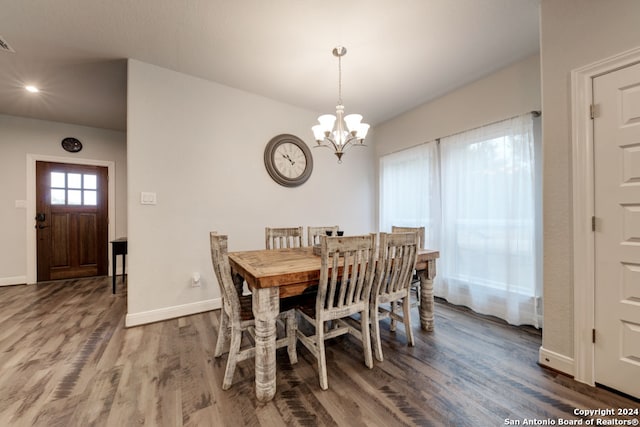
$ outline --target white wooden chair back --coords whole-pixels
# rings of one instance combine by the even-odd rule
[[[316,303],[316,317],[321,320],[326,320],[345,317],[363,310],[363,306],[368,305],[375,271],[376,234],[361,236],[333,237],[322,236],[320,239],[321,243],[321,263],[320,278]]]
[[[418,234],[418,249],[425,249],[426,242],[425,239],[425,226],[415,227],[392,226],[392,233],[396,233],[417,232]]]
[[[380,233],[379,255],[374,286],[373,296],[386,300],[385,302],[408,296],[409,291],[417,258],[418,240],[418,234],[414,232],[404,232],[402,233]]]
[[[232,279],[228,256],[228,236],[224,235],[220,235],[215,232],[211,232],[210,237],[211,257],[214,271],[220,287],[222,296],[223,309],[227,314],[232,322],[240,322],[240,303],[238,294]]]
[[[303,227],[277,228],[265,227],[265,249],[272,249],[302,247],[303,240]]]
[[[310,247],[320,243],[320,236],[326,236],[328,231],[332,232],[332,236],[336,236],[340,226],[322,226],[316,227],[308,226],[307,232],[308,244]]]

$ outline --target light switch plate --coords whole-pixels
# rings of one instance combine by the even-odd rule
[[[141,192],[141,196],[140,203],[144,205],[156,205],[157,200],[156,197],[156,193],[154,192]]]

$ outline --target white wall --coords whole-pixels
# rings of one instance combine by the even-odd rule
[[[25,283],[27,279],[27,226],[32,226],[33,218],[27,218],[27,209],[20,207],[16,209],[16,201],[27,201],[27,154],[65,158],[77,158],[115,162],[116,201],[115,199],[116,215],[114,219],[116,236],[126,235],[127,230],[126,209],[126,138],[123,132],[4,115],[0,115],[0,279],[0,285]],[[75,155],[64,151],[60,144],[62,138],[70,136],[78,138],[83,144],[83,150]]]
[[[374,128],[373,133],[376,144],[376,153],[378,157],[396,151],[497,121],[505,119],[534,110],[540,110],[540,64],[538,55],[533,55],[486,77],[447,94],[435,100],[403,114]]]
[[[572,226],[571,109],[570,72],[575,69],[640,46],[640,2],[636,0],[617,0],[613,1],[595,0],[541,0],[541,45],[543,116],[544,196],[544,261],[545,325],[543,336],[543,347],[547,350],[570,359],[573,357],[573,303]]]
[[[285,188],[272,181],[264,168],[263,151],[268,141],[279,133],[295,134],[311,146],[315,143],[310,129],[318,114],[225,86],[130,59],[128,83],[128,180],[129,204],[128,307],[127,326],[218,307],[219,291],[211,265],[208,236],[211,229],[228,234],[230,251],[264,248],[264,226],[340,225],[349,235],[375,231],[375,178],[373,149],[369,148],[355,149],[346,154],[341,165],[330,151],[321,148],[313,149],[314,169],[310,179],[300,188]],[[157,206],[140,205],[140,194],[144,192],[157,192]],[[192,288],[190,283],[192,272],[199,272],[203,280],[201,288]]]

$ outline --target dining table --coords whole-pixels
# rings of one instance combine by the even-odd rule
[[[245,281],[252,293],[252,308],[255,321],[255,388],[257,401],[264,402],[272,400],[276,391],[276,321],[280,307],[280,299],[300,295],[308,288],[319,283],[321,260],[320,256],[314,253],[313,247],[300,247],[279,249],[238,251],[229,253],[228,257],[234,282],[238,291],[241,292]],[[440,257],[438,250],[418,249],[416,271],[420,279],[420,298],[419,311],[421,328],[426,331],[434,331],[434,304],[433,283],[436,273],[436,259]]]

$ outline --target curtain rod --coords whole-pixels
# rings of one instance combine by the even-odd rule
[[[478,126],[453,133],[443,137],[435,138],[439,142],[443,138],[461,134],[462,133],[471,131],[506,121],[513,119],[517,117],[523,116],[526,114],[530,114],[536,118],[541,116],[542,112],[539,110],[532,110],[530,112],[513,116],[503,119],[498,120]]]
[[[385,156],[413,148],[433,142],[439,143],[441,139],[477,129],[488,126],[518,117],[525,114],[531,114],[535,118],[539,117],[543,114],[541,110],[532,110],[531,112],[516,115],[503,119],[498,120],[478,126],[453,133],[443,137],[439,137],[429,141],[424,142],[411,146],[393,151],[385,154]]]

